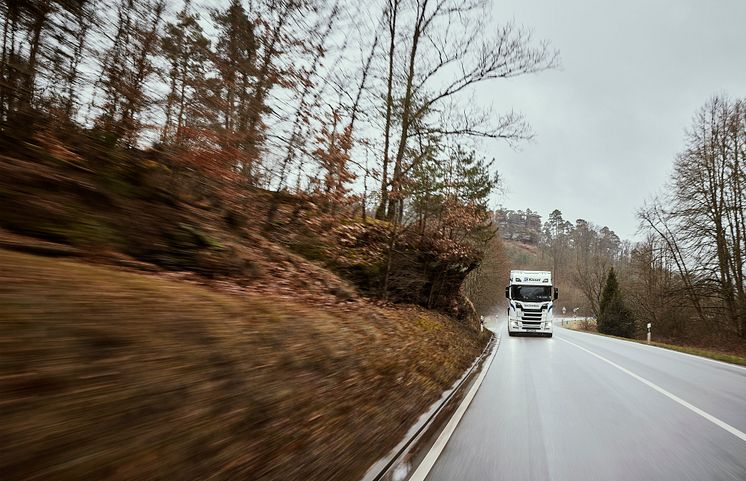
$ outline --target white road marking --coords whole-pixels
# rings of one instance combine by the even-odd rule
[[[499,336],[496,345],[490,357],[485,364],[476,381],[459,406],[445,427],[428,453],[409,479],[409,481],[424,481],[445,447],[451,436],[455,430],[483,381],[498,350],[501,339]]]
[[[613,338],[605,338],[621,342],[625,342],[634,347],[644,350],[656,350],[688,357],[698,360],[713,363],[728,368],[733,368],[739,370],[746,370],[746,366],[743,366],[698,355],[683,352],[658,346],[645,344]],[[588,332],[576,331],[562,327],[567,331],[574,333],[572,334],[589,335],[596,335]]]
[[[746,442],[746,433],[743,432],[714,416],[691,404],[652,382],[634,373],[610,360],[566,339],[560,338],[560,340],[576,347],[588,353],[618,369],[664,395],[730,433]]]

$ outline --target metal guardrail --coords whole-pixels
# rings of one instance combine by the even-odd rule
[[[375,476],[371,477],[369,472],[364,479],[366,481],[383,481],[389,478],[397,468],[399,463],[421,437],[433,424],[438,417],[472,377],[478,367],[482,366],[484,360],[494,347],[496,348],[498,338],[493,334],[488,343],[480,355],[462,377],[458,384],[454,387],[448,395],[428,417],[422,424],[400,447],[396,452]]]

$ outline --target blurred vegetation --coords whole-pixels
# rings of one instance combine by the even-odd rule
[[[376,307],[366,303],[303,302],[303,297],[204,286],[156,273],[135,273],[68,260],[39,257],[0,249],[0,305],[2,362],[0,366],[0,438],[5,440],[0,460],[3,479],[237,479],[358,479],[372,463],[399,441],[409,427],[472,362],[486,340],[448,317],[414,307]]]

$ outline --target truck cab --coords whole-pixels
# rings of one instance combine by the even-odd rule
[[[508,332],[511,337],[520,334],[532,334],[553,337],[553,309],[554,301],[558,299],[558,289],[552,286],[552,276],[550,271],[521,271],[515,270],[510,272],[510,279],[505,294],[509,304],[508,309]]]

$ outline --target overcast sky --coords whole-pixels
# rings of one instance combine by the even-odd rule
[[[562,68],[513,80],[493,82],[479,91],[492,98],[497,109],[515,108],[525,114],[537,137],[515,151],[494,142],[486,146],[488,154],[495,157],[507,191],[497,202],[508,208],[538,210],[544,219],[550,211],[558,207],[568,221],[582,218],[600,225],[607,225],[623,238],[638,239],[635,213],[645,200],[660,191],[670,175],[674,158],[684,145],[684,133],[697,109],[716,93],[726,93],[733,97],[746,97],[746,0],[494,0],[494,14],[501,21],[512,19],[533,29],[536,38],[549,40],[560,51]]]

